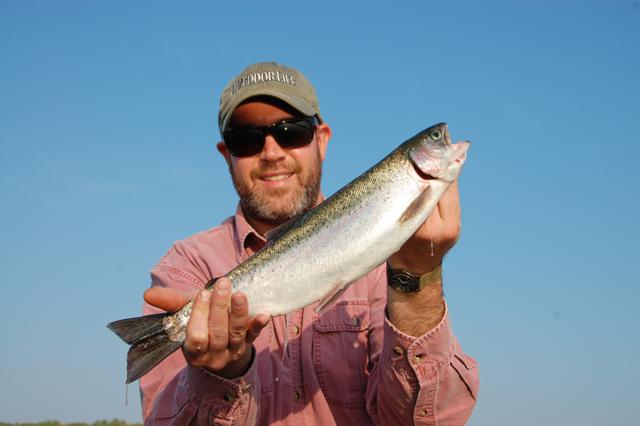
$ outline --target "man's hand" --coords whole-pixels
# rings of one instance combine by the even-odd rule
[[[230,379],[239,377],[246,372],[251,361],[253,342],[268,323],[269,317],[265,315],[259,315],[250,319],[248,315],[248,305],[246,295],[239,293],[231,294],[231,283],[227,278],[220,278],[212,290],[203,290],[197,293],[188,324],[186,338],[182,348],[187,363],[195,367],[204,368],[222,377]],[[161,309],[171,312],[177,311],[196,295],[195,291],[191,293],[168,288],[154,287],[147,290],[143,296],[146,302]]]
[[[407,242],[400,249],[388,259],[388,264],[394,269],[405,269],[416,275],[421,275],[434,269],[441,263],[444,256],[454,245],[459,238],[461,225],[461,216],[457,181],[454,181],[444,193],[432,213],[425,222]]]
[[[434,269],[441,263],[444,256],[453,246],[459,237],[461,225],[461,216],[457,181],[454,181],[442,196],[437,206],[425,222],[407,242],[393,255],[388,260],[388,265],[393,269],[406,269],[414,275],[421,275]],[[442,319],[445,311],[442,293],[442,281],[437,281],[414,293],[402,293],[390,287],[388,289],[387,311],[390,321],[400,330],[407,334],[417,337],[423,335],[437,325]]]

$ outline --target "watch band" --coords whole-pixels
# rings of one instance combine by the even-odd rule
[[[401,292],[416,292],[437,281],[441,280],[442,276],[442,266],[440,263],[436,268],[420,276],[414,275],[403,269],[391,269],[387,264],[387,271],[388,285]]]

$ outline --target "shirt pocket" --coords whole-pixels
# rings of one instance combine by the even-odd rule
[[[365,396],[368,374],[367,370],[368,354],[368,332],[370,320],[369,302],[365,300],[347,300],[338,302],[329,308],[315,319],[313,325],[313,359],[315,371],[321,388],[327,400],[331,404],[349,408],[360,408],[365,406]]]

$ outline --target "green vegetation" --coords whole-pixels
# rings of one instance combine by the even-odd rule
[[[107,420],[101,420],[91,423],[71,423],[65,424],[55,420],[47,420],[42,422],[36,423],[10,423],[0,422],[0,426],[144,426],[140,423],[131,424],[119,419],[114,419],[109,421]]]

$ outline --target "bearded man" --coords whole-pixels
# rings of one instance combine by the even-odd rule
[[[249,66],[226,86],[220,99],[219,124],[222,140],[216,147],[225,160],[240,200],[236,213],[216,227],[177,242],[152,270],[152,288],[145,293],[145,313],[177,310],[195,296],[195,301],[182,351],[174,353],[141,379],[144,424],[249,424],[318,425],[420,424],[457,425],[465,423],[475,405],[478,389],[476,361],[464,354],[452,333],[442,290],[441,265],[444,256],[455,243],[460,233],[460,213],[457,183],[453,182],[423,226],[388,261],[351,285],[335,303],[339,308],[318,313],[314,304],[285,315],[249,317],[246,295],[232,292],[230,281],[221,277],[212,290],[203,290],[208,281],[225,274],[265,246],[265,233],[324,201],[320,188],[322,168],[332,129],[322,119],[315,89],[298,70],[275,63],[260,63]],[[412,290],[391,285],[396,270],[409,271],[421,284]]]

